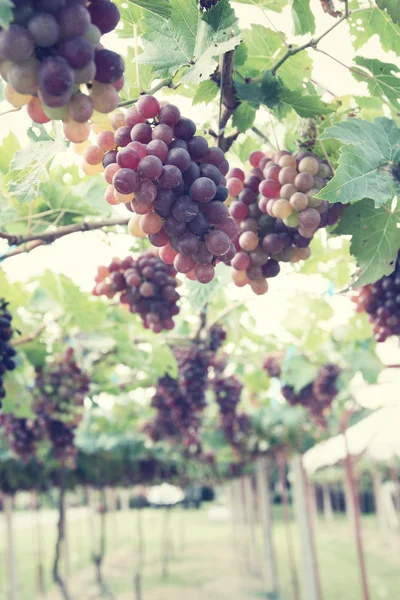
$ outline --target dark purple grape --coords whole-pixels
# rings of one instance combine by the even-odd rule
[[[114,82],[121,78],[124,72],[125,67],[124,62],[121,56],[115,52],[105,49],[96,50],[94,59],[96,66],[96,71],[95,80],[101,83],[105,83],[105,84]]]
[[[193,220],[199,213],[199,208],[197,203],[193,201],[191,197],[187,195],[182,196],[178,197],[172,209],[172,214],[175,219],[179,221],[185,222],[189,222]]]
[[[98,27],[102,34],[109,33],[115,29],[120,19],[120,14],[116,5],[108,0],[96,0],[90,4],[88,9],[89,11],[92,23]]]
[[[174,135],[177,139],[181,139],[187,141],[191,139],[195,134],[196,130],[196,126],[194,122],[190,119],[186,118],[182,118],[174,125],[173,130]]]
[[[74,37],[62,41],[59,48],[59,54],[66,59],[70,66],[75,69],[81,69],[87,66],[94,58],[94,50],[91,44],[83,37]]]

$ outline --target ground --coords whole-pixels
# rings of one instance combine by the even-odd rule
[[[170,516],[169,528],[170,552],[167,578],[162,578],[163,556],[161,541],[165,515],[163,510],[154,511],[146,510],[141,513],[142,526],[145,533],[143,592],[143,600],[250,600],[265,597],[259,573],[250,574],[247,567],[247,556],[234,540],[229,522],[209,522],[207,509],[186,511],[176,509]],[[342,516],[332,524],[326,524],[321,517],[317,525],[317,544],[324,600],[361,600],[361,593],[354,549],[348,524]],[[56,588],[51,586],[51,564],[55,534],[55,511],[44,511],[41,515],[41,539],[43,548],[46,595],[42,597],[37,591],[37,563],[35,559],[37,544],[35,521],[33,513],[15,513],[15,526],[18,584],[18,600],[60,600],[61,596]],[[107,556],[104,566],[104,580],[112,591],[115,600],[131,600],[135,598],[133,586],[137,563],[137,511],[109,513],[107,527]],[[396,600],[399,596],[400,534],[391,532],[379,533],[374,517],[364,517],[363,530],[367,552],[368,572],[372,600]],[[73,600],[97,600],[101,598],[90,560],[90,532],[87,512],[85,508],[68,510],[70,588]],[[279,557],[279,571],[283,600],[292,600],[293,596],[290,584],[290,574],[288,569],[284,529],[277,509],[274,534]],[[4,525],[0,517],[0,597],[5,598],[5,570]],[[300,556],[296,531],[293,527],[297,563],[301,574]],[[257,538],[258,546],[258,572],[262,565],[261,540]]]

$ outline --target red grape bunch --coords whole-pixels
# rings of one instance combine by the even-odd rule
[[[110,299],[117,295],[121,304],[127,305],[131,313],[139,314],[145,328],[157,333],[163,330],[171,330],[174,326],[173,316],[179,313],[178,301],[180,296],[176,289],[178,283],[175,270],[172,266],[168,265],[148,251],[135,260],[131,255],[122,260],[114,258],[109,266],[100,266],[95,277],[96,284],[93,290],[95,296],[104,295]]]
[[[69,347],[65,353],[54,358],[53,362],[36,368],[33,409],[38,418],[45,422],[46,432],[52,444],[53,454],[61,463],[73,466],[77,452],[74,446],[74,437],[75,431],[82,419],[83,415],[85,397],[89,390],[89,378],[74,361],[74,350]]]
[[[29,419],[16,417],[14,414],[9,413],[7,414],[0,414],[0,424],[3,428],[2,432],[4,437],[14,454],[20,458],[24,462],[26,462],[36,455],[38,443],[44,438],[45,434],[43,419]]]
[[[208,343],[209,349],[213,352],[217,352],[225,341],[227,337],[226,333],[222,326],[217,323],[210,328],[209,333],[209,345]]]
[[[109,113],[117,107],[119,100],[118,92],[123,86],[124,61],[119,54],[104,48],[100,42],[101,36],[116,29],[120,16],[117,6],[109,0],[13,0],[13,18],[9,27],[0,31],[0,74],[7,83],[4,89],[4,98],[15,107],[26,106],[29,116],[37,123],[46,123],[53,119],[63,120],[65,136],[72,142],[81,143],[88,139],[90,132],[89,122],[94,112]]]
[[[230,445],[238,451],[246,449],[246,437],[250,431],[251,425],[250,417],[246,414],[237,412],[238,403],[240,403],[243,386],[236,376],[232,376],[226,377],[219,373],[213,380],[213,387],[218,405],[220,410],[220,427],[224,434],[226,439]]]
[[[357,312],[367,312],[372,325],[375,338],[377,342],[384,342],[390,335],[400,335],[400,251],[396,261],[395,269],[391,275],[383,277],[374,283],[362,287],[352,299],[357,305]]]
[[[103,131],[98,135],[96,144],[85,149],[83,168],[86,172],[97,166],[104,167],[104,176],[109,185],[106,191],[106,200],[112,205],[125,203],[129,211],[134,213],[128,225],[131,234],[140,237],[148,237],[153,246],[160,248],[160,258],[167,264],[173,264],[176,270],[191,279],[204,283],[210,282],[214,276],[216,261],[229,263],[237,251],[232,241],[237,235],[237,225],[229,216],[225,202],[228,196],[225,180],[229,165],[222,150],[216,147],[209,147],[206,139],[196,133],[196,124],[190,119],[182,117],[177,106],[167,103],[161,103],[152,95],[144,95],[124,114],[120,113],[114,120],[115,131]]]
[[[326,364],[319,368],[317,376],[315,380],[302,388],[299,392],[295,392],[293,387],[285,384],[281,382],[281,392],[284,397],[291,406],[301,405],[308,410],[315,423],[323,427],[326,426],[326,417],[338,392],[337,384],[340,373],[340,369],[337,365],[331,364]],[[281,354],[269,354],[264,361],[264,367],[270,377],[274,377],[281,378],[281,361],[283,357]]]
[[[16,368],[16,364],[14,358],[16,354],[16,350],[8,343],[13,334],[12,323],[12,315],[7,308],[8,304],[4,299],[0,299],[0,409],[2,405],[2,399],[6,397],[6,392],[3,386],[3,379],[7,371],[12,371]]]
[[[316,195],[327,183],[332,175],[330,165],[307,150],[291,155],[286,149],[273,154],[265,154],[261,151],[256,151],[251,154],[250,161],[253,167],[247,176],[241,169],[233,168],[228,175],[227,186],[230,197],[234,199],[229,208],[230,214],[239,225],[239,237],[236,244],[238,252],[231,260],[233,281],[239,288],[249,284],[255,294],[262,295],[268,291],[268,279],[279,275],[281,262],[295,262],[309,258],[311,253],[309,245],[317,230],[338,221],[343,209],[341,204],[329,205],[327,201],[316,199]]]

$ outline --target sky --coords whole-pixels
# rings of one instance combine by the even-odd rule
[[[11,281],[25,281],[39,275],[46,269],[65,274],[73,279],[82,289],[89,291],[92,287],[96,267],[100,264],[107,264],[113,256],[124,256],[132,245],[132,238],[127,235],[113,235],[105,236],[99,232],[69,235],[49,246],[40,248],[29,254],[9,259],[2,266]],[[295,294],[302,291],[327,299],[334,309],[333,326],[345,324],[354,312],[354,306],[346,295],[335,294],[332,298],[328,294],[328,285],[326,280],[319,276],[305,276],[294,274],[290,267],[275,280],[271,280],[270,291],[264,296],[256,298],[249,288],[239,289],[232,285],[228,286],[229,300],[233,303],[239,300],[245,302],[257,323],[257,332],[267,335],[273,333],[279,335],[284,326],[283,319],[288,309],[296,310]],[[309,50],[314,60],[313,80],[336,95],[367,93],[366,85],[355,81],[348,69],[321,53]],[[281,15],[240,4],[234,4],[241,26],[245,28],[256,22],[282,31],[291,39],[291,24],[290,9],[286,8]],[[319,47],[347,65],[351,64],[355,53],[348,35],[348,23],[343,23],[322,41]],[[23,144],[26,139],[26,130],[30,124],[28,117],[22,112],[0,117],[0,141],[10,130],[14,132]],[[387,62],[400,63],[394,53],[382,53],[379,37],[375,34],[361,50],[361,56],[379,58]],[[212,117],[212,112],[204,104],[193,107],[188,99],[180,97],[178,101],[183,113],[200,122],[204,122],[204,111]],[[310,0],[316,18],[317,34],[324,31],[334,23],[332,17],[323,13],[319,0]],[[392,341],[380,345],[379,352],[385,362],[400,362],[400,346]],[[107,47],[124,53],[126,41],[121,41],[113,33],[104,37]],[[72,163],[79,163],[78,157],[70,150],[55,160],[66,166]],[[256,124],[268,132],[269,125],[263,116]],[[305,43],[308,38],[296,38],[296,43]],[[0,113],[9,106],[3,102],[0,106]],[[284,133],[278,128],[278,136]],[[0,253],[3,248],[0,241]],[[162,99],[162,92],[157,96]],[[331,99],[328,93],[326,99]]]

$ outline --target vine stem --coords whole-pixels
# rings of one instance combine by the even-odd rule
[[[59,587],[64,600],[72,600],[68,590],[67,585],[60,572],[60,561],[63,547],[65,540],[65,471],[63,466],[60,471],[59,498],[59,515],[55,556],[53,566],[53,580]]]
[[[13,256],[16,256],[24,253],[28,253],[32,250],[40,246],[50,244],[64,236],[79,232],[86,232],[101,229],[107,227],[112,227],[120,225],[128,225],[129,218],[120,218],[107,219],[91,222],[83,222],[66,226],[62,226],[53,231],[47,231],[40,233],[23,236],[19,235],[4,233],[0,233],[0,239],[4,239],[8,241],[10,245],[18,247],[11,249],[0,257],[0,262]]]
[[[145,92],[149,95],[153,95],[158,91],[165,87],[172,87],[173,82],[172,78],[167,78],[169,79],[164,79],[162,80],[152,88],[149,91]],[[118,107],[121,107],[130,106],[136,103],[140,96],[130,100],[124,101],[118,104]]]

